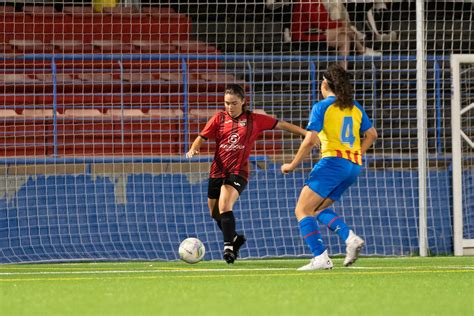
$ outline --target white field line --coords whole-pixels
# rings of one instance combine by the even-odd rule
[[[95,270],[89,271],[86,270],[82,271],[49,271],[27,272],[0,272],[0,276],[3,275],[43,275],[84,274],[124,274],[157,273],[176,273],[205,272],[220,272],[235,271],[239,272],[246,271],[291,271],[296,269],[288,268],[263,268],[247,269],[242,269],[161,269],[139,270],[119,270],[93,271]]]
[[[171,261],[132,261],[108,262],[104,259],[106,261],[88,262],[86,258],[85,261],[77,262],[52,262],[44,261],[40,264],[57,264],[63,266],[71,266],[98,265],[104,265],[115,266],[135,264],[150,264],[150,265],[169,262],[180,262],[179,260]],[[443,259],[455,260],[457,259],[461,260],[466,257],[456,257],[452,256],[440,257],[429,257],[425,258],[417,257],[371,257],[369,256],[365,257],[363,256],[359,259],[370,260],[388,260],[386,261],[395,260],[406,260],[408,261],[413,260],[434,259],[438,260]],[[248,259],[244,258],[239,259],[240,262],[253,263],[276,262],[274,263],[284,262],[282,263],[295,262],[300,262],[306,260],[310,260],[312,257],[302,257],[296,258],[293,257],[289,258],[274,259],[272,258],[252,259]],[[345,259],[342,257],[331,258],[334,261],[342,261]],[[206,262],[218,262],[222,260],[207,260]],[[25,265],[29,265],[26,262]],[[4,266],[11,265],[8,264]],[[2,267],[0,264],[0,268]]]
[[[15,275],[19,276],[24,275],[83,275],[106,274],[148,274],[181,273],[204,272],[212,273],[213,272],[240,272],[263,271],[267,272],[272,271],[295,271],[297,268],[208,268],[195,268],[193,269],[179,268],[173,269],[164,269],[132,270],[94,270],[72,271],[38,271],[16,272],[0,272],[0,276],[11,276]],[[347,271],[352,270],[384,270],[388,269],[398,271],[414,271],[422,269],[429,269],[433,271],[440,270],[440,271],[447,270],[474,270],[474,266],[439,266],[435,267],[417,266],[410,267],[358,267],[342,268]]]

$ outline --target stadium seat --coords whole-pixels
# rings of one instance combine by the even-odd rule
[[[66,121],[58,125],[58,151],[60,155],[118,155],[171,154],[179,151],[179,134],[177,131],[178,125],[167,121],[155,120],[143,118],[130,117],[124,122],[119,122],[115,120],[91,120],[91,117],[88,118],[84,117],[81,119],[75,118],[71,121]]]
[[[42,156],[47,154],[47,142],[49,123],[43,120],[30,119],[18,114],[15,110],[9,109],[0,110],[0,153],[3,157],[24,156]]]
[[[140,83],[147,82],[158,81],[158,79],[156,79],[152,73],[146,72],[142,72],[138,73],[124,73],[122,76],[122,80],[127,81],[132,83],[136,82]]]
[[[94,40],[92,43],[93,47],[100,53],[118,53],[129,54],[134,52],[134,46],[122,42],[117,40]]]
[[[159,75],[158,75],[161,80],[172,82],[182,82],[182,78],[183,78],[182,74],[177,72],[166,73],[162,72],[164,73],[159,73]]]
[[[87,43],[83,43],[82,41],[76,40],[66,40],[54,39],[51,43],[54,47],[57,52],[64,53],[92,53],[93,51],[93,47],[91,44]]]
[[[15,10],[15,6],[13,5],[1,5],[0,8],[0,15],[2,15],[14,13],[16,12]]]
[[[114,118],[120,118],[124,117],[131,118],[142,118],[146,116],[144,112],[140,109],[109,109],[106,113],[107,116],[110,116]]]
[[[210,118],[218,112],[222,111],[222,109],[216,108],[215,109],[211,108],[205,108],[201,109],[191,109],[189,112],[189,114],[190,118],[201,119],[208,119]]]
[[[0,43],[0,53],[5,54],[13,54],[13,50],[11,46],[12,45],[10,45],[6,43]]]
[[[107,73],[80,73],[76,76],[83,81],[83,91],[90,91],[98,93],[121,92],[122,90],[120,76],[119,74]]]
[[[160,73],[157,75],[162,82],[163,82],[160,88],[160,91],[164,93],[165,92],[182,92],[183,86],[182,74],[177,72],[172,72],[170,73]]]
[[[141,53],[157,53],[168,54],[177,53],[177,51],[176,46],[168,44],[166,44],[160,41],[133,40],[132,43],[136,48],[137,51]]]
[[[42,86],[41,86],[39,81],[32,77],[28,74],[11,73],[9,74],[0,74],[0,91],[6,92],[6,93],[10,92],[19,93],[27,93],[35,91],[35,89],[41,90]]]
[[[75,78],[74,74],[62,73],[56,73],[56,92],[59,93],[84,92],[83,82],[79,79]],[[45,88],[45,92],[47,91],[52,93],[53,85],[52,87],[53,80],[53,76],[50,72],[46,74],[36,74],[35,77],[42,83]]]
[[[217,82],[227,84],[235,83],[236,84],[245,84],[245,80],[237,80],[233,74],[218,72],[208,72],[206,73],[202,73],[200,74],[200,78],[206,81],[213,82]]]
[[[173,40],[171,43],[174,45],[176,45],[181,53],[207,53],[205,54],[213,53],[218,53],[217,48],[206,43],[200,41],[186,40]]]
[[[78,79],[75,78],[73,74],[63,73],[57,73],[55,77],[55,78],[58,83],[81,83],[82,81]],[[48,73],[46,74],[35,74],[35,77],[39,80],[45,82],[51,83],[53,80],[53,74]]]
[[[20,54],[37,53],[44,53],[42,54],[51,53],[53,50],[53,46],[49,44],[44,44],[42,41],[38,40],[29,40],[25,39],[21,40],[17,39],[13,39],[9,41],[9,43],[14,53]]]
[[[26,118],[50,118],[54,116],[54,113],[52,109],[24,109],[22,115]]]
[[[180,119],[184,116],[184,112],[180,109],[159,109],[153,108],[149,110],[148,114],[153,117],[160,118]]]
[[[63,115],[59,115],[62,117],[67,118],[101,118],[105,115],[97,109],[66,109]]]
[[[124,73],[122,76],[123,83],[124,85],[124,89],[128,91],[144,93],[153,92],[161,92],[161,86],[164,82],[156,78],[154,74],[146,72],[142,73],[136,73],[132,72],[130,73]]]
[[[143,153],[175,153],[181,150],[179,143],[183,136],[180,132],[184,115],[182,109],[163,108],[159,106],[180,106],[179,103],[168,103],[172,94],[182,101],[183,77],[180,72],[181,60],[123,60],[124,74],[118,72],[119,67],[116,61],[103,60],[97,61],[56,59],[58,72],[55,77],[57,95],[53,98],[53,76],[49,71],[50,63],[43,61],[3,61],[6,66],[17,71],[0,75],[0,81],[3,91],[17,93],[13,95],[6,94],[0,97],[1,104],[35,105],[41,107],[23,109],[22,115],[5,112],[4,117],[9,113],[14,120],[49,123],[55,113],[50,109],[54,101],[58,107],[59,130],[62,134],[59,153],[66,155],[86,154]],[[192,20],[187,16],[176,12],[171,8],[161,7],[144,8],[141,13],[122,7],[107,9],[102,13],[94,13],[91,6],[65,6],[63,12],[56,12],[53,6],[26,5],[25,13],[17,14],[12,10],[0,17],[0,36],[4,43],[0,50],[4,53],[98,53],[102,54],[119,53],[164,54],[187,53],[216,53],[216,48],[199,41],[189,40]],[[200,77],[198,73],[191,73],[187,78],[191,91],[198,91],[201,87],[210,86],[211,78]],[[188,69],[217,69],[219,62],[211,60],[209,62],[195,61],[188,62]],[[126,118],[128,135],[117,136],[114,128],[124,128],[117,124],[117,118]],[[189,102],[195,102],[195,97],[202,101],[205,96],[189,95]],[[125,104],[128,109],[117,109],[118,104]],[[116,144],[124,137],[126,141],[122,146]],[[28,154],[26,145],[22,153]],[[41,153],[46,154],[49,150],[43,149]],[[88,139],[87,133],[93,134]]]
[[[11,118],[17,118],[19,115],[15,110],[9,109],[0,109],[0,119]]]

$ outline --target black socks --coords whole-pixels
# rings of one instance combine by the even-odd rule
[[[212,218],[215,220],[217,225],[222,232],[222,230],[221,216],[218,209],[214,209],[212,214]]]
[[[221,229],[223,233],[224,241],[224,246],[231,246],[233,245],[233,241],[236,234],[235,229],[235,219],[234,215],[232,211],[228,211],[221,214],[221,220],[220,218],[221,225]]]

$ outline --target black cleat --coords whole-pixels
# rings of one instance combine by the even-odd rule
[[[224,251],[223,258],[228,264],[233,264],[236,258],[236,255],[233,250],[229,249],[225,249]]]
[[[242,245],[244,245],[246,241],[246,237],[243,235],[236,235],[233,242],[233,247],[236,259],[238,257],[239,253],[239,251]]]

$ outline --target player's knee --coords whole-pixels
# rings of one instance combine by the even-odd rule
[[[305,211],[304,209],[297,207],[296,208],[294,212],[296,217],[298,221],[304,218],[305,217],[312,215],[310,213]]]

